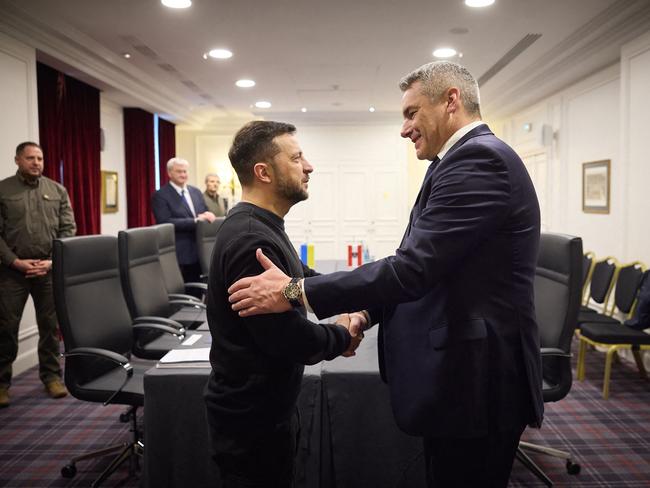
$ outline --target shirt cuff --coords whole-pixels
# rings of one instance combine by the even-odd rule
[[[307,297],[304,286],[304,278],[299,281],[301,289],[303,304],[308,312],[310,313],[314,313],[314,312],[309,303]]]

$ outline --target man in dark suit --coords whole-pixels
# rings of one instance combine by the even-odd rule
[[[185,159],[173,158],[167,162],[167,169],[170,181],[152,195],[152,208],[157,223],[173,223],[175,230],[175,237],[176,253],[183,277],[185,282],[196,282],[200,280],[201,269],[199,263],[195,237],[196,223],[200,220],[214,221],[216,217],[206,207],[201,191],[197,188],[187,184],[189,163]]]
[[[480,120],[478,84],[466,69],[452,62],[435,62],[423,66],[406,76],[400,83],[404,121],[401,136],[413,141],[418,159],[432,160],[413,208],[405,235],[396,254],[352,271],[303,279],[301,299],[320,317],[366,307],[365,317],[355,313],[360,328],[380,321],[380,365],[383,377],[388,381],[396,423],[407,433],[424,437],[428,486],[506,487],[516,449],[525,425],[539,426],[542,420],[541,363],[533,297],[533,282],[539,239],[539,208],[534,188],[520,158]],[[281,291],[292,284],[259,250],[258,258],[267,271],[260,276],[242,279],[230,288],[232,306],[243,316],[285,310],[290,306]]]

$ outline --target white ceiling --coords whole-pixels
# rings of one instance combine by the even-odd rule
[[[431,53],[435,47],[452,46],[463,54],[461,61],[479,78],[527,34],[542,34],[538,40],[481,87],[484,114],[492,117],[505,116],[617,60],[621,45],[650,27],[650,2],[646,0],[502,0],[485,9],[470,9],[460,0],[251,0],[195,0],[188,10],[169,10],[157,0],[0,0],[0,28],[38,48],[39,58],[97,85],[116,101],[161,112],[178,121],[193,124],[213,123],[251,114],[295,120],[399,120],[399,78],[408,71],[433,59]],[[201,54],[215,47],[226,47],[235,53],[230,60],[204,60]],[[258,84],[252,89],[239,89],[233,84],[238,78],[253,78]],[[274,104],[270,110],[252,109],[253,102],[264,99]],[[370,105],[378,109],[373,115],[367,111]],[[465,34],[452,33],[459,28],[467,29]],[[302,106],[309,108],[307,114],[299,113]],[[120,55],[130,51],[130,61]]]

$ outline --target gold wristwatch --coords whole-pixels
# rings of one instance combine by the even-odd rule
[[[283,295],[289,302],[294,308],[303,306],[301,300],[302,295],[302,290],[300,284],[299,285],[300,278],[292,278],[290,282],[285,286],[282,292]]]

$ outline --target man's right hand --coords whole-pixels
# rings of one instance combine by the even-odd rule
[[[351,314],[342,314],[337,317],[336,324],[342,325],[347,328],[351,336],[351,340],[348,349],[341,354],[344,357],[350,357],[356,355],[356,350],[360,344],[364,336],[363,332],[365,320],[365,315],[357,313],[353,313]],[[357,315],[360,315],[363,319],[363,323],[361,320]]]
[[[37,268],[41,260],[35,259],[21,259],[17,258],[11,263],[11,267],[24,274],[28,274],[28,272],[33,271]]]
[[[206,220],[211,223],[215,221],[216,217],[212,212],[208,211],[207,211],[202,213],[197,216],[198,220]]]

